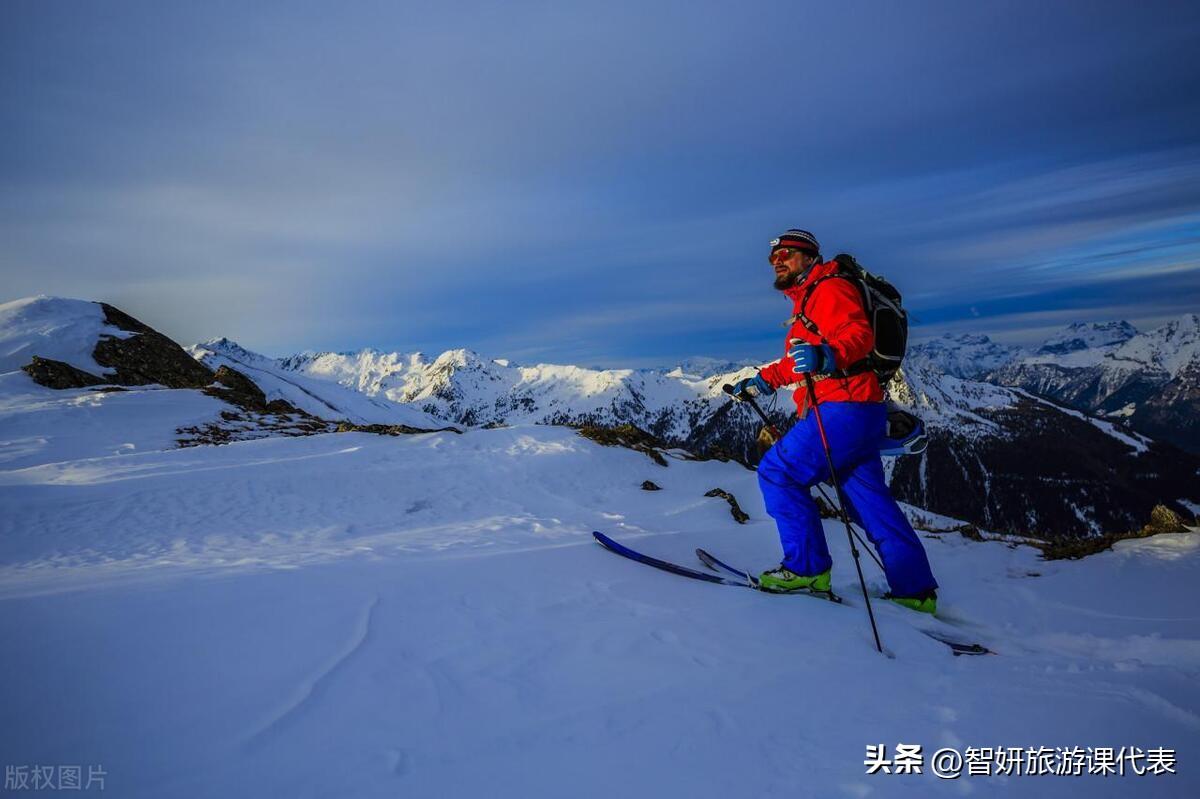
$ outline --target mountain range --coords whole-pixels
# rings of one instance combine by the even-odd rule
[[[1200,506],[1196,477],[1200,459],[1134,427],[1158,408],[1186,415],[1187,388],[1181,410],[1166,390],[1132,397],[1114,410],[1084,408],[1062,388],[1068,370],[1096,370],[1115,385],[1195,386],[1197,319],[1191,316],[1146,335],[1125,324],[1076,325],[1031,350],[1010,347],[979,336],[945,337],[918,345],[889,390],[891,401],[915,410],[928,424],[931,442],[925,454],[888,463],[896,496],[916,506],[993,531],[1050,539],[1074,538],[1139,529],[1161,503],[1189,518]],[[367,350],[344,353],[305,353],[270,359],[221,337],[183,350],[162,336],[175,350],[163,359],[178,373],[181,358],[203,369],[178,387],[205,388],[224,399],[241,396],[241,411],[190,432],[193,443],[331,431],[339,423],[360,426],[399,426],[408,430],[534,424],[612,427],[631,424],[648,433],[662,446],[681,448],[701,456],[757,462],[759,419],[746,405],[731,402],[721,387],[753,372],[753,366],[703,359],[662,369],[592,369],[570,365],[522,365],[457,348],[435,356]],[[43,367],[55,359],[85,376],[79,384],[120,382],[95,355],[117,341],[146,337],[145,327],[108,305],[35,297],[0,306],[0,371],[23,367],[35,355]],[[767,410],[773,422],[785,430],[795,417],[789,390],[781,390]],[[170,378],[139,373],[140,384],[169,383]],[[1055,375],[1057,382],[1031,383],[1035,376]]]
[[[1200,453],[1200,315],[1190,313],[1144,333],[1125,321],[1073,324],[1036,346],[1023,348],[1001,344],[983,335],[950,334],[914,346],[908,362],[920,362],[955,376],[1019,388],[1091,414],[1124,422],[1130,429],[1169,442],[1194,453]]]

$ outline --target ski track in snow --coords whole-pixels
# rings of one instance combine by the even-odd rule
[[[373,622],[380,600],[377,595],[360,613],[356,631],[353,638],[342,651],[338,653],[310,680],[301,686],[298,695],[283,708],[276,713],[272,719],[248,736],[245,746],[250,750],[285,732],[288,725],[295,722],[302,713],[314,703],[323,701],[328,685],[340,675],[368,643],[372,636]]]

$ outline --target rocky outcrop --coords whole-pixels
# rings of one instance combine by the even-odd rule
[[[60,361],[33,356],[31,362],[21,368],[37,383],[52,389],[62,389],[83,388],[107,384],[106,380],[70,365]]]
[[[265,394],[256,384],[240,372],[223,365],[216,372],[213,378],[213,384],[206,387],[204,393],[252,412],[261,413],[298,415],[308,417],[307,413],[282,400],[267,401]]]
[[[271,414],[243,411],[239,410],[221,411],[218,421],[196,426],[183,427],[176,430],[176,442],[181,447],[208,445],[219,445],[233,442],[285,436],[294,437],[333,432],[335,424],[307,415]]]
[[[1181,533],[1189,531],[1181,515],[1165,505],[1157,505],[1151,511],[1149,523],[1141,529],[1140,534],[1144,536],[1167,533]]]
[[[743,524],[751,518],[740,507],[734,495],[720,488],[715,488],[707,492],[703,496],[722,498],[729,504],[732,516],[737,523]]]
[[[128,386],[157,384],[172,388],[203,388],[213,381],[214,373],[193,358],[177,344],[169,338],[111,305],[100,303],[107,323],[125,332],[135,334],[124,337],[102,336],[95,346],[93,357],[98,364],[114,371],[105,382]]]
[[[579,435],[606,446],[621,446],[644,453],[658,464],[665,467],[669,464],[662,453],[666,447],[665,443],[643,430],[633,425],[625,424],[609,428],[593,425],[584,425],[577,428]]]

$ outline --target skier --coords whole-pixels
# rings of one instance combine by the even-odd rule
[[[898,506],[885,481],[879,449],[886,432],[886,411],[882,389],[874,371],[854,367],[873,349],[874,334],[857,287],[847,279],[823,279],[804,301],[808,287],[839,269],[835,261],[821,263],[819,241],[808,231],[792,228],[771,242],[770,260],[775,274],[774,287],[794,301],[793,314],[787,335],[784,358],[734,385],[734,398],[773,394],[778,388],[802,381],[806,372],[812,375],[833,465],[852,519],[862,526],[881,557],[890,589],[887,598],[911,609],[932,614],[936,611],[937,586],[922,544]],[[759,575],[761,585],[771,590],[829,592],[832,562],[811,487],[831,479],[815,415],[809,412],[807,391],[795,391],[799,422],[766,453],[759,465],[758,476],[767,511],[776,521],[784,554],[780,566]],[[819,333],[815,335],[800,321],[804,315],[814,323]]]

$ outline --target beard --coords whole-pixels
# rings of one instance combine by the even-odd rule
[[[812,264],[803,267],[797,272],[789,272],[776,278],[773,285],[776,290],[783,291],[803,283],[809,274],[812,268]]]

